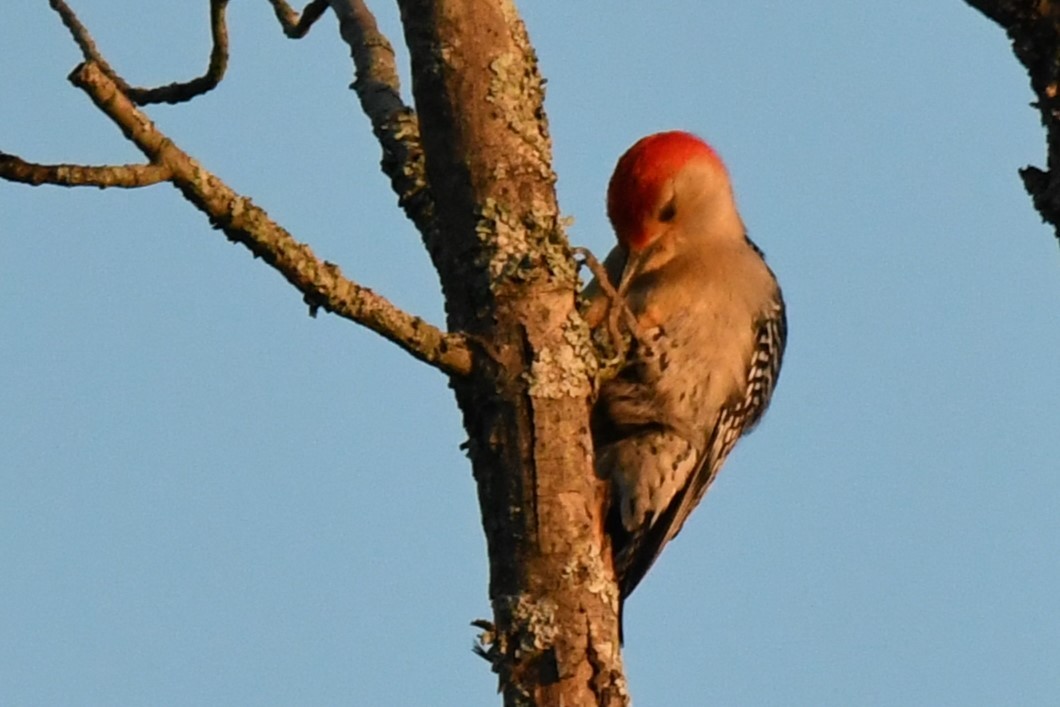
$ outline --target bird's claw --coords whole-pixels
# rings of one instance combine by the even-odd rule
[[[630,279],[624,276],[617,289],[613,285],[606,270],[592,252],[583,247],[573,247],[573,253],[581,258],[581,263],[590,270],[607,299],[607,306],[600,315],[587,317],[587,322],[591,329],[595,329],[606,320],[607,329],[614,351],[619,359],[624,359],[628,346],[619,324],[624,323],[632,338],[636,339],[638,331],[636,318],[626,302],[625,293]]]
[[[484,659],[496,668],[499,657],[499,648],[497,644],[497,636],[495,626],[492,622],[484,619],[477,619],[471,622],[472,626],[483,630],[476,638],[476,643],[472,648],[473,653]]]

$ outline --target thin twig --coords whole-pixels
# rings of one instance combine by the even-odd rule
[[[211,56],[206,72],[201,76],[186,82],[176,82],[160,87],[147,88],[130,86],[109,64],[103,57],[90,34],[64,0],[49,0],[51,6],[60,16],[63,23],[68,29],[86,61],[95,63],[130,100],[139,105],[162,103],[174,104],[188,101],[215,88],[223,78],[228,65],[228,35],[225,13],[229,0],[211,0],[210,6],[212,42]]]
[[[303,294],[312,311],[318,307],[363,325],[397,344],[415,357],[452,375],[466,375],[471,369],[471,353],[463,336],[446,333],[396,307],[384,297],[344,277],[336,265],[319,259],[307,245],[300,243],[247,198],[237,193],[208,171],[157,129],[147,116],[138,110],[104,71],[93,62],[86,62],[75,69],[70,78],[72,83],[86,92],[93,101],[152,162],[170,170],[170,181],[231,240],[242,244],[277,270]]]
[[[293,39],[299,39],[305,36],[314,24],[323,14],[329,6],[328,0],[312,0],[303,10],[300,14],[296,11],[284,0],[269,0],[281,25],[286,36]]]
[[[0,178],[36,186],[47,184],[70,187],[87,186],[101,188],[140,188],[169,180],[170,173],[167,168],[153,164],[138,164],[93,166],[72,164],[45,165],[28,162],[12,154],[0,152]]]

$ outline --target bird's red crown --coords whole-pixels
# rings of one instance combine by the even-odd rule
[[[620,157],[609,184],[607,200],[607,213],[620,242],[634,250],[642,248],[652,241],[651,229],[646,227],[660,215],[654,212],[660,208],[661,192],[669,181],[685,164],[694,159],[705,159],[724,171],[724,166],[719,156],[706,142],[691,133],[680,131],[668,131],[650,135],[639,140]]]

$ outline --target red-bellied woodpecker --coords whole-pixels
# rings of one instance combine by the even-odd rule
[[[635,320],[629,352],[617,375],[602,385],[592,415],[597,473],[612,484],[607,522],[622,601],[628,597],[704,495],[738,438],[754,427],[766,409],[779,374],[786,338],[785,310],[780,288],[757,246],[749,240],[736,207],[727,171],[714,150],[696,136],[675,130],[642,138],[619,159],[608,189],[607,210],[619,243],[604,262],[610,282],[618,291],[618,302],[595,281],[585,290],[590,300],[588,319],[599,322],[610,307],[623,307]]]

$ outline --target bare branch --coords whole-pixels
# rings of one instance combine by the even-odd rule
[[[436,259],[440,241],[435,215],[435,203],[428,184],[419,124],[416,114],[402,99],[393,46],[379,29],[375,19],[363,0],[331,0],[331,6],[339,19],[341,36],[350,48],[356,75],[352,85],[383,149],[381,168],[390,179],[392,187],[399,198],[399,204],[420,232],[431,256]]]
[[[132,87],[112,68],[102,56],[90,34],[64,0],[50,0],[50,5],[60,16],[63,23],[68,29],[86,61],[96,64],[102,72],[106,74],[122,93],[139,105],[162,103],[174,104],[188,101],[215,88],[223,78],[228,65],[228,35],[225,13],[229,0],[211,0],[210,6],[211,18],[212,48],[208,68],[203,75],[186,82],[175,82],[164,86],[151,88]]]
[[[312,313],[321,308],[365,326],[395,343],[417,358],[452,375],[466,375],[470,370],[471,353],[464,337],[443,332],[419,318],[402,311],[380,295],[343,277],[338,266],[318,258],[308,246],[297,241],[248,198],[237,193],[179,148],[122,94],[112,79],[94,62],[86,62],[75,69],[70,78],[72,83],[86,92],[94,102],[151,161],[170,171],[170,181],[231,240],[242,244],[277,270],[304,295]]]
[[[87,186],[102,188],[135,188],[153,185],[168,180],[171,175],[166,167],[153,164],[90,166],[71,164],[43,165],[25,161],[14,155],[0,151],[0,178],[36,186],[47,184],[70,187]]]
[[[287,37],[301,38],[330,5],[339,20],[341,36],[350,48],[356,75],[352,85],[383,149],[381,168],[390,179],[400,205],[421,233],[432,257],[438,244],[437,229],[434,217],[434,204],[428,188],[418,122],[415,113],[401,98],[399,77],[392,45],[379,29],[375,19],[363,0],[312,0],[299,15],[285,0],[269,0]]]
[[[131,88],[114,70],[103,57],[87,29],[64,0],[49,0],[50,7],[59,14],[62,22],[70,32],[73,39],[80,49],[85,62],[93,62],[113,81],[122,92],[127,94]]]
[[[203,75],[186,82],[176,82],[156,88],[131,88],[124,93],[134,102],[141,105],[156,103],[165,103],[174,104],[188,101],[217,87],[223,78],[226,71],[229,57],[228,46],[228,34],[225,16],[228,0],[211,0],[210,14],[211,20],[212,50],[207,70]]]
[[[312,0],[303,10],[301,14],[297,12],[284,0],[269,0],[281,25],[286,36],[293,39],[299,39],[305,36],[314,24],[323,14],[329,6],[328,0]]]

